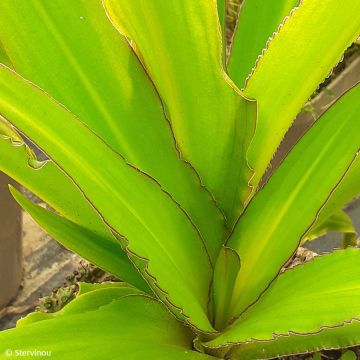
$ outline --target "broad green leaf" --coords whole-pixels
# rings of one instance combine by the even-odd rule
[[[116,276],[121,280],[128,281],[135,286],[146,291],[150,291],[143,279],[134,269],[128,258],[122,249],[119,242],[112,241],[93,232],[65,218],[34,204],[13,187],[11,187],[11,192],[17,202],[32,216],[35,221],[55,239],[69,249],[79,254],[104,270]]]
[[[216,6],[216,1],[200,0],[196,1],[188,0],[149,1],[145,0],[121,1],[117,0],[104,0],[105,7],[111,20],[118,29],[135,44],[137,51],[162,98],[181,152],[184,158],[192,163],[199,173],[205,185],[213,194],[227,216],[229,226],[233,224],[242,209],[241,199],[248,194],[247,178],[251,175],[246,162],[246,150],[253,134],[256,108],[255,102],[246,101],[225,73],[222,64],[221,37]]]
[[[349,170],[344,179],[341,183],[332,194],[329,200],[321,210],[316,225],[322,223],[333,214],[342,209],[343,207],[360,194],[360,161],[358,157],[352,166]]]
[[[0,41],[0,63],[1,63],[9,67],[13,67],[12,66],[10,59],[9,59],[7,54],[3,46]]]
[[[123,156],[131,164],[155,178],[175,199],[185,209],[204,237],[214,262],[225,235],[225,231],[222,214],[216,207],[210,194],[201,186],[200,181],[189,165],[179,160],[179,156],[170,126],[166,118],[158,95],[147,75],[125,39],[115,30],[106,16],[100,0],[87,0],[71,1],[15,0],[0,2],[0,37],[18,73],[35,83],[82,120],[112,148]]]
[[[358,300],[360,293],[360,249],[347,249],[316,258],[311,262],[298,266],[286,271],[277,278],[259,300],[251,307],[223,333],[206,345],[210,347],[234,344],[239,345],[239,352],[243,343],[258,341],[254,348],[262,349],[263,342],[270,342],[278,337],[284,337],[283,344],[283,351],[280,355],[294,353],[292,334],[301,335],[306,339],[305,335],[318,334],[318,345],[321,349],[322,339],[321,333],[323,329],[341,327],[352,322],[358,322],[360,317],[360,304]],[[340,345],[351,346],[355,338],[360,342],[359,326],[357,332],[341,344],[336,337],[332,337],[332,345],[336,348]],[[304,340],[302,352],[310,350],[307,345],[310,341]]]
[[[235,283],[238,272],[239,273],[241,265],[241,260],[235,251],[227,247],[223,247],[220,252],[216,263],[213,281],[213,289],[212,287],[213,294],[215,326],[216,329],[223,329],[226,325],[226,320],[222,316],[222,311],[227,305],[228,300],[231,296]]]
[[[310,241],[315,239],[331,231],[335,231],[341,233],[347,234],[351,235],[356,238],[357,234],[356,230],[352,222],[352,219],[343,211],[337,211],[328,218],[323,221],[319,223],[318,220],[316,223],[309,231],[304,237],[303,242]]]
[[[349,324],[345,324],[344,326],[327,329],[323,329],[320,333],[306,336],[302,335],[289,334],[285,336],[277,336],[273,341],[253,342],[239,346],[230,352],[233,360],[243,360],[266,359],[281,357],[285,355],[306,353],[314,351],[325,350],[343,349],[349,347],[360,345],[360,322],[355,321]],[[319,356],[317,359],[322,360]]]
[[[256,188],[272,157],[292,122],[310,96],[340,60],[344,51],[359,36],[360,22],[360,2],[351,0],[303,0],[300,5],[287,20],[276,35],[273,40],[269,42],[267,49],[258,61],[256,66],[245,87],[244,94],[249,97],[258,100],[258,116],[255,134],[248,151],[248,160],[255,173],[251,181],[255,189]]]
[[[191,349],[192,339],[188,329],[174,319],[165,309],[162,305],[153,299],[141,296],[132,295],[118,299],[93,311],[60,316],[44,321],[40,321],[15,329],[0,332],[0,359],[7,359],[5,349],[21,349],[25,351],[51,351],[51,358],[62,360],[68,358],[75,359],[112,359],[116,360],[127,359],[131,360],[150,359],[197,359],[212,359],[209,356],[195,352]]]
[[[54,162],[74,181],[107,224],[123,241],[123,246],[133,261],[137,260],[144,264],[142,271],[152,289],[158,293],[179,318],[185,319],[204,331],[213,331],[207,315],[208,294],[212,275],[211,264],[203,242],[198,232],[185,212],[155,180],[130,165],[119,155],[113,151],[86,126],[65,109],[33,85],[6,68],[0,66],[0,114],[43,149]],[[47,121],[51,113],[51,124]]]
[[[285,17],[289,15],[292,9],[298,5],[299,0],[270,0],[266,1],[260,0],[244,0],[241,9],[237,26],[232,43],[228,64],[228,72],[231,78],[239,88],[244,88],[246,78],[251,72],[255,64],[258,57],[266,47],[267,43],[273,34],[278,31],[280,25],[283,21]]]
[[[237,316],[256,300],[292,255],[308,230],[316,220],[318,213],[341,181],[354,161],[360,146],[360,124],[358,117],[360,106],[358,99],[360,95],[360,84],[343,96],[326,112],[322,116],[303,137],[292,150],[267,183],[256,195],[252,200],[237,224],[233,233],[229,239],[227,246],[237,251],[241,259],[241,268],[237,278],[229,310],[229,318]]]
[[[83,313],[97,310],[102,306],[109,304],[115,300],[131,295],[142,294],[141,291],[125,283],[105,283],[98,285],[91,284],[83,285],[87,283],[79,283],[80,289],[84,286],[87,291],[81,292],[77,297],[69,303],[61,310],[53,313],[46,313],[38,311],[33,312],[17,321],[16,327],[19,328],[40,321],[47,320],[61,316]],[[121,284],[121,286],[117,285]]]
[[[51,234],[65,246],[77,252],[82,257],[115,275],[121,279],[145,289],[147,286],[120,247],[118,242],[93,208],[86,200],[74,183],[50,161],[39,162],[29,147],[24,144],[23,140],[16,132],[3,122],[0,117],[0,169],[41,198],[64,217],[64,222],[71,226],[72,230],[77,229],[84,242],[69,233],[67,239],[58,237],[60,228]],[[46,214],[45,210],[39,209],[40,213]],[[52,215],[52,219],[56,222],[56,215]]]
[[[51,161],[38,161],[34,153],[24,142],[17,132],[4,122],[0,115],[0,170],[2,171],[41,198],[58,212],[74,222],[94,232],[99,235],[113,239],[109,231],[103,222],[72,181]]]

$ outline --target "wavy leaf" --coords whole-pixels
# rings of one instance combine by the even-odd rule
[[[116,276],[121,280],[130,282],[133,285],[145,291],[149,292],[148,286],[143,279],[135,270],[128,258],[122,249],[119,242],[111,241],[109,239],[102,237],[91,231],[76,224],[65,218],[34,204],[23,196],[19,191],[12,187],[10,190],[15,199],[31,216],[37,223],[55,239],[70,250],[75,252],[106,271]]]
[[[237,316],[256,300],[278,273],[282,267],[294,253],[302,238],[316,219],[319,212],[351,166],[360,146],[360,123],[358,119],[360,104],[357,100],[360,94],[360,84],[343,96],[320,118],[296,145],[272,176],[264,188],[257,193],[238,222],[233,233],[229,239],[227,246],[237,251],[241,259],[241,268],[237,278],[229,310],[228,319]]]
[[[267,1],[257,0],[244,0],[241,8],[237,27],[235,31],[227,67],[229,75],[239,88],[244,88],[246,78],[251,72],[255,64],[258,57],[266,47],[268,39],[276,32],[286,16],[288,16],[293,8],[298,5],[300,0],[272,0]]]
[[[39,161],[29,146],[25,144],[21,136],[0,117],[0,170],[4,172],[22,185],[30,190],[36,195],[41,198],[58,212],[72,221],[90,230],[99,235],[115,241],[110,232],[101,219],[84,197],[74,183],[51,161]]]
[[[340,2],[336,0],[302,0],[301,4],[286,21],[274,38],[269,43],[267,49],[258,61],[256,66],[247,83],[244,91],[245,95],[258,101],[258,116],[255,134],[248,151],[248,161],[256,173],[251,180],[252,184],[256,188],[270,161],[289,127],[305,103],[320,83],[328,76],[332,69],[340,60],[345,50],[358,37],[360,25],[360,3],[352,0],[347,0]]]
[[[135,44],[136,49],[163,100],[180,149],[185,159],[191,162],[198,171],[205,185],[213,194],[228,218],[229,227],[233,224],[242,209],[241,199],[249,192],[246,179],[250,174],[245,157],[246,149],[253,134],[256,111],[255,103],[245,100],[224,72],[221,59],[221,37],[216,6],[216,1],[201,0],[197,1],[190,0],[148,1],[138,0],[130,1],[104,0],[105,7],[111,20],[118,29]]]
[[[60,238],[52,231],[53,236],[64,245],[73,250],[77,251],[79,255],[102,268],[107,270],[123,280],[136,285],[143,289],[148,288],[120,247],[118,242],[111,233],[98,214],[87,201],[73,182],[51,161],[38,161],[31,149],[24,143],[22,138],[0,118],[0,169],[42,199],[63,216],[65,221],[74,229],[78,229],[81,233],[91,235],[85,238],[86,246],[71,237],[67,242],[65,238]],[[109,259],[105,254],[114,249]],[[102,240],[99,242],[91,242],[91,239]]]
[[[46,1],[32,0],[27,1],[15,0],[0,3],[0,37],[18,73],[34,82],[83,121],[115,150],[125,157],[126,161],[157,179],[161,184],[184,208],[202,233],[214,261],[225,236],[225,228],[222,214],[216,207],[209,193],[200,185],[200,181],[190,166],[179,160],[179,156],[170,126],[164,115],[162,105],[157,93],[138,60],[125,40],[113,27],[106,16],[100,0],[84,0],[65,2],[61,0]]]
[[[78,283],[79,288],[79,292],[75,299],[71,300],[65,307],[58,311],[53,313],[46,313],[39,311],[32,312],[23,318],[19,319],[16,324],[16,328],[27,326],[36,322],[66,316],[83,313],[86,313],[97,310],[102,306],[107,305],[118,299],[122,298],[129,295],[138,295],[143,293],[139,290],[126,283],[103,282],[105,283],[98,284]]]
[[[237,348],[231,353],[232,359],[236,360],[239,359],[243,360],[266,359],[281,357],[286,351],[286,354],[301,354],[314,351],[325,350],[343,349],[352,346],[360,345],[360,323],[356,321],[350,324],[347,324],[341,327],[329,329],[325,329],[319,334],[303,336],[304,335],[295,335],[291,334],[287,336],[278,336],[275,340],[258,343],[255,342],[242,345]]]
[[[124,159],[112,150],[88,128],[65,109],[57,104],[54,100],[7,68],[0,67],[0,114],[43,149],[56,164],[71,178],[102,217],[109,227],[126,241],[126,252],[137,255],[147,265],[146,272],[155,278],[150,285],[153,289],[159,287],[165,292],[162,296],[166,304],[175,304],[184,312],[182,319],[191,318],[190,322],[205,331],[213,331],[207,316],[208,293],[212,274],[210,261],[201,237],[185,212],[158,183],[148,176],[126,163]],[[51,113],[51,122],[46,121]]]
[[[147,358],[156,359],[211,359],[211,357],[191,350],[191,334],[166,311],[163,306],[153,299],[138,295],[120,296],[111,302],[86,312],[88,304],[85,304],[81,312],[51,317],[45,321],[38,321],[18,328],[0,332],[0,359],[6,359],[5,350],[10,349],[20,349],[26,351],[51,351],[51,359],[59,359],[70,358],[75,360],[80,359],[130,359],[134,360]],[[102,289],[82,296],[94,297]],[[73,306],[77,300],[73,300],[67,307]]]
[[[313,261],[288,270],[277,278],[256,304],[251,307],[227,330],[216,339],[209,342],[206,346],[213,347],[233,344],[237,345],[235,359],[251,358],[247,353],[248,347],[252,357],[255,351],[262,353],[262,357],[270,357],[270,352],[275,350],[281,355],[318,350],[330,346],[337,348],[344,346],[352,346],[356,342],[360,343],[360,304],[358,300],[360,293],[360,249],[348,249],[320,257],[316,257]],[[333,332],[327,332],[327,328],[339,328]],[[303,343],[298,340],[298,335],[302,335]],[[282,348],[275,346],[277,342],[282,344]],[[351,334],[349,328],[356,331]]]

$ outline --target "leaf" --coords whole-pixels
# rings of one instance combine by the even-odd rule
[[[3,122],[0,117],[0,170],[6,173],[45,201],[53,208],[64,217],[64,222],[73,229],[77,229],[86,243],[86,247],[69,233],[70,239],[58,238],[58,231],[52,233],[64,246],[77,251],[79,255],[102,268],[107,270],[123,280],[136,285],[143,289],[147,288],[146,284],[132,265],[114,237],[93,208],[85,199],[79,190],[71,180],[57,168],[52,161],[39,162],[30,148],[24,144],[23,140],[16,132]],[[51,217],[55,222],[56,214]],[[46,213],[44,209],[38,211]]]
[[[98,290],[100,290],[110,288],[118,288],[116,287],[125,288],[133,287],[131,285],[125,282],[117,282],[105,281],[107,282],[98,283],[94,283],[78,282],[77,284],[79,287],[79,295],[83,295],[83,294]],[[140,293],[141,292],[137,289],[133,288],[135,294],[136,293]]]
[[[357,356],[356,353],[350,350],[347,351],[342,355],[340,359],[343,360],[357,360]]]
[[[305,236],[302,242],[310,241],[320,237],[324,235],[330,231],[345,232],[354,232],[354,227],[351,219],[344,211],[340,211],[335,213],[328,218],[321,222],[320,223],[316,222],[313,227],[310,228],[308,232]]]
[[[216,1],[201,0],[197,1],[190,0],[148,1],[135,0],[131,1],[103,0],[104,4],[109,17],[118,30],[133,43],[146,69],[158,90],[163,101],[182,155],[197,169],[204,184],[213,194],[228,218],[228,226],[232,226],[242,209],[241,199],[249,192],[247,180],[251,172],[246,163],[246,150],[253,134],[256,115],[256,104],[245,99],[226,75],[222,66],[221,37],[216,6]]]
[[[341,183],[337,188],[332,194],[329,200],[321,210],[315,226],[323,222],[333,214],[342,209],[343,207],[360,194],[360,162],[358,157],[351,167]]]
[[[222,35],[222,56],[223,64],[225,67],[226,63],[226,14],[227,0],[217,0],[217,9],[219,21],[220,30]]]
[[[111,234],[98,215],[91,206],[85,199],[79,190],[71,180],[51,161],[38,161],[34,153],[25,143],[18,133],[3,121],[0,115],[0,169],[46,202],[58,212],[74,222],[94,232],[99,235],[112,239]]]
[[[15,329],[0,332],[0,359],[5,359],[4,349],[20,349],[24,351],[51,351],[51,359],[59,359],[70,358],[75,360],[80,359],[139,359],[211,359],[211,357],[191,350],[191,335],[188,330],[179,323],[156,301],[147,297],[133,295],[117,299],[92,311],[56,316],[45,321],[40,321]],[[97,291],[88,294],[92,297]],[[70,307],[76,300],[68,305]]]
[[[250,166],[254,169],[255,174],[251,181],[252,185],[256,188],[270,161],[289,127],[305,103],[317,87],[329,74],[331,70],[340,60],[344,51],[358,37],[360,25],[360,3],[352,0],[347,0],[340,2],[336,0],[302,0],[301,4],[286,21],[274,38],[268,45],[267,49],[259,60],[245,87],[244,94],[248,97],[257,99],[258,105],[258,115],[255,134],[248,151],[248,158]]]
[[[71,178],[102,217],[106,223],[123,241],[123,245],[132,261],[145,265],[140,269],[152,288],[178,317],[205,331],[213,331],[207,316],[208,295],[212,274],[211,264],[205,247],[199,234],[187,215],[165,190],[152,178],[126,163],[124,159],[112,150],[87,127],[40,90],[8,69],[0,66],[0,114],[43,149],[50,158]],[[51,113],[51,124],[46,120]]]
[[[342,212],[342,208],[357,196],[360,194],[360,161],[357,157],[343,180],[331,195],[328,201],[321,210],[315,223],[309,231],[308,235],[312,238],[305,237],[304,241],[313,239],[324,234],[328,231],[333,230],[345,233],[344,234],[343,246],[356,245],[357,232],[350,218]]]
[[[360,323],[356,321],[350,324],[347,324],[341,327],[328,329],[324,329],[321,333],[307,336],[290,334],[289,336],[278,336],[275,340],[258,343],[254,342],[242,345],[235,349],[231,354],[234,360],[240,359],[242,360],[265,359],[275,358],[282,355],[286,352],[286,356],[290,353],[295,354],[307,353],[312,351],[342,349],[351,346],[355,346],[360,344],[359,336],[360,332]],[[339,344],[334,347],[334,343]]]
[[[355,228],[350,217],[343,211],[338,211],[322,222],[318,223],[318,220],[305,236],[302,242],[310,241],[315,239],[323,235],[324,235],[330,231],[336,231],[340,233],[348,234],[355,238],[357,237],[357,233]]]
[[[264,187],[256,194],[237,224],[233,233],[228,241],[227,246],[237,251],[241,259],[241,268],[237,278],[230,306],[228,319],[237,316],[256,300],[278,273],[282,267],[291,257],[300,243],[302,238],[316,219],[319,212],[351,166],[353,162],[360,145],[360,123],[358,119],[360,104],[357,100],[360,94],[360,84],[343,96],[320,118],[295,146]]]
[[[61,316],[65,316],[83,313],[97,310],[102,306],[109,304],[116,300],[126,296],[133,295],[143,294],[141,291],[125,283],[114,283],[107,282],[100,284],[93,284],[79,283],[80,290],[80,294],[59,311],[52,313],[45,313],[40,311],[36,311],[31,313],[17,321],[16,328],[27,326],[36,322],[56,318]],[[84,287],[87,291],[83,291]]]
[[[241,8],[237,27],[235,31],[229,58],[228,63],[228,71],[231,78],[239,88],[244,88],[246,78],[251,72],[255,64],[258,57],[266,47],[269,38],[276,32],[286,16],[288,16],[293,8],[298,5],[299,0],[274,0],[270,1],[252,0],[244,0]]]
[[[249,308],[235,323],[216,339],[209,342],[206,346],[213,347],[234,344],[238,345],[239,354],[234,359],[250,358],[246,351],[248,342],[253,357],[255,349],[262,352],[262,358],[274,357],[266,352],[266,347],[272,348],[271,343],[276,344],[277,338],[282,344],[282,349],[276,348],[280,355],[299,353],[321,349],[324,345],[336,348],[343,346],[352,346],[356,341],[360,343],[360,304],[358,300],[360,293],[360,270],[359,266],[360,256],[360,249],[349,249],[316,258],[311,262],[298,266],[286,271],[276,279],[255,305]],[[345,329],[334,332],[344,334],[337,337],[326,334],[329,328]],[[303,343],[300,343],[295,335],[302,335]],[[349,333],[347,326],[357,330],[353,333]],[[346,325],[353,323],[357,325]]]
[[[1,63],[9,67],[13,67],[11,65],[11,62],[7,55],[5,50],[3,46],[0,41],[0,63]]]
[[[59,242],[69,249],[79,254],[104,270],[116,276],[121,280],[126,281],[143,290],[149,292],[148,286],[140,275],[134,269],[128,258],[122,249],[119,242],[111,241],[109,239],[99,236],[95,233],[72,222],[41,207],[34,204],[13,187],[10,187],[10,191],[15,199],[32,217],[40,226]]]
[[[217,9],[218,13],[219,23],[220,24],[223,36],[223,40],[224,38],[225,29],[226,13],[226,0],[217,0]],[[224,40],[223,43],[224,45]]]
[[[201,186],[200,181],[189,165],[179,160],[179,155],[170,126],[166,118],[158,95],[147,75],[125,39],[115,30],[109,21],[99,0],[64,1],[60,0],[45,1],[33,0],[29,1],[16,0],[9,2],[0,2],[0,37],[18,73],[35,83],[67,108],[84,122],[112,148],[123,156],[131,164],[155,178],[182,206],[199,229],[206,242],[214,263],[225,236],[225,228],[222,214],[216,207],[210,194]]]
[[[140,291],[132,287],[124,286],[118,287],[120,286],[113,286],[104,287],[100,289],[90,291],[77,297],[77,298],[69,303],[69,304],[59,311],[51,314],[46,314],[46,316],[51,317],[58,317],[62,316],[78,314],[99,309],[99,307],[109,304],[115,300],[123,297],[144,294]]]
[[[224,246],[220,252],[215,268],[213,283],[213,294],[214,308],[215,328],[218,329],[222,329],[226,324],[226,319],[222,318],[222,311],[227,304],[228,299],[231,297],[238,272],[239,273],[241,265],[241,261],[237,253],[233,250]]]

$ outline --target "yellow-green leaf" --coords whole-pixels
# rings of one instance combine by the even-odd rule
[[[312,224],[316,221],[317,215],[332,193],[340,183],[353,163],[360,146],[360,123],[358,119],[360,108],[359,98],[360,94],[360,84],[343,96],[326,112],[322,116],[296,145],[272,176],[266,185],[260,190],[252,200],[237,224],[233,233],[229,239],[227,246],[237,251],[241,260],[241,268],[237,278],[229,310],[229,318],[240,315],[249,305],[255,301],[277,275],[282,267],[290,258],[295,251],[301,240]]]
[[[43,208],[34,204],[14,188],[11,188],[11,193],[19,204],[32,216],[34,220],[56,240],[69,249],[75,252],[104,270],[116,276],[121,280],[126,281],[139,288],[145,291],[150,292],[146,283],[130,262],[128,258],[122,249],[118,241],[112,241],[105,237],[102,237],[91,231]]]
[[[355,338],[360,343],[359,321],[360,317],[360,304],[358,300],[360,293],[360,249],[348,249],[319,257],[308,263],[293,268],[286,271],[277,278],[259,300],[226,330],[218,337],[205,345],[211,347],[235,345],[240,353],[233,359],[251,359],[247,354],[247,342],[253,352],[256,348],[266,358],[270,357],[266,350],[266,344],[268,341],[270,350],[273,340],[282,342],[282,349],[278,348],[279,355],[292,354],[301,349],[304,352],[321,349],[325,340],[334,347],[347,346],[353,346]],[[347,334],[347,336],[333,337],[326,335],[326,328],[345,328],[343,335]],[[357,331],[351,335],[345,326],[353,322],[358,324],[354,326]],[[303,335],[303,345],[301,346],[293,335]],[[309,344],[317,344],[318,348],[310,347]],[[325,337],[321,336],[324,330]]]
[[[200,231],[206,242],[214,262],[225,235],[224,221],[221,212],[217,209],[211,196],[201,185],[197,175],[190,166],[179,159],[179,155],[168,120],[165,117],[160,99],[153,85],[127,42],[111,24],[106,15],[100,0],[87,0],[69,1],[16,0],[0,2],[0,38],[17,72],[39,86],[84,122],[112,148],[119,153],[131,164],[155,178],[181,205],[187,212]],[[212,222],[208,223],[208,218],[213,218]]]
[[[310,241],[315,239],[323,235],[324,235],[330,231],[335,231],[341,233],[348,234],[347,238],[350,240],[350,238],[357,238],[357,233],[351,218],[343,211],[341,210],[334,213],[328,218],[321,222],[316,222],[313,227],[311,227],[309,231],[305,236],[302,242]]]
[[[227,247],[223,247],[220,252],[216,263],[213,281],[212,292],[213,290],[213,301],[215,325],[215,328],[219,330],[226,326],[226,319],[222,317],[222,310],[227,306],[227,302],[232,293],[235,283],[238,272],[239,273],[241,265],[241,260],[235,251]]]
[[[34,322],[16,329],[7,330],[0,333],[0,360],[8,359],[5,350],[10,349],[14,350],[49,352],[52,359],[61,360],[65,359],[80,360],[85,358],[90,360],[107,359],[121,360],[126,359],[132,360],[149,359],[199,360],[212,359],[212,357],[193,351],[191,334],[188,329],[174,319],[161,304],[153,299],[139,295],[122,296],[122,290],[118,289],[118,297],[109,303],[87,311],[88,301],[83,307],[83,311],[60,316],[49,316],[47,320]],[[82,296],[93,297],[99,295],[97,292],[105,290],[98,290]],[[115,288],[106,291],[114,292]],[[68,307],[73,306],[71,302]]]
[[[246,162],[245,153],[254,130],[255,112],[255,104],[244,99],[225,73],[222,66],[221,37],[216,5],[216,1],[200,0],[196,1],[190,0],[157,0],[153,1],[141,0],[124,1],[114,0],[104,0],[105,7],[114,25],[135,44],[136,49],[162,98],[181,152],[184,158],[192,163],[199,173],[206,187],[211,191],[226,214],[229,226],[233,224],[242,209],[242,200],[248,193],[247,179],[251,173]]]
[[[244,0],[241,8],[236,30],[232,42],[231,50],[227,66],[230,77],[236,83],[239,88],[244,88],[246,79],[255,65],[257,58],[261,55],[262,50],[266,48],[267,42],[275,32],[277,32],[280,25],[293,8],[298,5],[299,0]]]
[[[360,345],[360,322],[354,321],[355,322],[338,327],[328,329],[326,328],[317,334],[304,336],[303,335],[289,334],[285,336],[277,336],[273,341],[256,342],[252,342],[235,348],[231,353],[232,359],[237,360],[270,359],[292,354],[299,354],[322,350],[329,350],[342,349],[353,346]],[[320,356],[317,357],[313,359],[317,359],[321,360]]]
[[[38,161],[31,149],[27,146],[19,135],[0,118],[0,170],[6,173],[22,185],[30,190],[57,211],[74,228],[81,229],[82,233],[87,234],[84,239],[86,245],[72,235],[67,241],[64,237],[59,238],[57,233],[52,235],[69,248],[77,251],[79,255],[102,268],[107,270],[125,281],[137,285],[143,289],[146,285],[121,249],[118,242],[113,236],[98,214],[88,202],[73,182],[51,161]],[[104,256],[109,251],[111,258]],[[101,240],[92,242],[93,239]]]
[[[339,61],[347,47],[359,36],[360,22],[360,2],[351,0],[303,0],[300,5],[286,21],[274,38],[268,45],[267,49],[258,61],[256,66],[247,83],[244,91],[245,95],[258,101],[258,116],[255,135],[248,150],[248,161],[256,173],[251,180],[254,187],[257,186],[269,163],[286,132],[306,101]]]
[[[128,164],[121,156],[112,150],[87,127],[70,113],[43,92],[8,69],[0,66],[0,114],[43,149],[56,164],[74,181],[111,229],[122,239],[128,253],[147,264],[141,269],[154,291],[164,290],[158,294],[173,310],[177,309],[177,316],[188,321],[204,331],[213,331],[207,315],[208,293],[212,275],[210,259],[200,235],[187,215],[171,197],[156,181]],[[51,123],[47,122],[51,115]]]
[[[353,164],[346,175],[343,180],[331,195],[330,199],[321,210],[315,226],[317,226],[325,221],[334,214],[339,211],[352,200],[360,194],[360,161],[358,157]]]

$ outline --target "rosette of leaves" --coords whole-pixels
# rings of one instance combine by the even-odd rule
[[[0,348],[52,351],[52,358],[91,359],[262,359],[311,351],[349,347],[360,343],[360,250],[350,247],[281,272],[302,241],[334,214],[359,193],[360,87],[356,85],[330,107],[294,147],[262,188],[259,183],[289,126],[313,92],[340,60],[344,51],[357,39],[360,25],[360,2],[351,0],[256,1],[244,0],[228,60],[222,43],[225,3],[206,0],[103,0],[66,1],[62,0],[5,0],[0,3],[0,36],[3,64],[0,68],[0,111],[1,117],[0,168],[47,203],[55,212],[37,206],[11,188],[14,197],[33,218],[56,239],[97,266],[123,280],[122,284],[84,285],[78,297],[55,314],[32,313],[17,324],[17,328],[0,333]],[[24,136],[44,152],[49,160],[39,161],[24,140]]]

